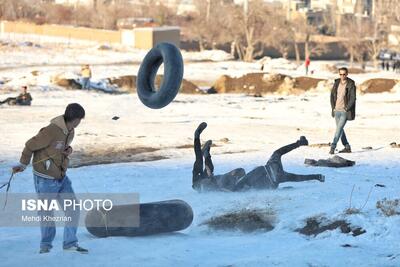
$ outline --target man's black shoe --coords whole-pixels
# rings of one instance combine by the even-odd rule
[[[351,153],[352,151],[351,152],[351,147],[348,145],[346,145],[344,149],[340,150],[339,153]]]
[[[308,144],[308,141],[305,136],[301,136],[299,140],[297,141],[300,146],[308,146],[309,142]]]
[[[199,138],[201,133],[202,133],[203,130],[207,127],[207,123],[206,122],[202,122],[202,124],[201,122],[195,131],[195,135],[194,133],[195,138]]]

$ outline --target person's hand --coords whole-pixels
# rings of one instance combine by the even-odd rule
[[[23,172],[26,168],[26,166],[22,164],[19,164],[13,167],[12,168],[12,172],[14,173]]]
[[[65,149],[62,153],[66,156],[69,156],[73,151],[72,147],[70,145],[69,147]]]

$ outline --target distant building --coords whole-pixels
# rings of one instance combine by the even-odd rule
[[[390,47],[396,47],[398,50],[398,48],[400,45],[400,25],[391,25],[390,30],[390,32],[388,36],[388,43]]]
[[[143,49],[150,49],[162,42],[167,42],[175,44],[178,48],[180,45],[180,27],[147,27],[145,28],[136,28],[133,30],[134,36],[133,40],[136,48]]]

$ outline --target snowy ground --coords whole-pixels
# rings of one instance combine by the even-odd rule
[[[62,251],[62,228],[58,229],[53,251],[47,255],[38,255],[40,233],[38,228],[0,228],[0,266],[60,266],[142,266],[400,266],[399,238],[400,216],[384,217],[375,206],[378,200],[399,198],[400,178],[400,150],[388,146],[393,141],[399,143],[400,94],[359,95],[357,105],[357,119],[347,125],[346,130],[354,152],[346,157],[357,162],[356,167],[339,169],[305,167],[304,158],[328,158],[328,148],[302,147],[284,157],[284,166],[289,172],[304,173],[323,173],[326,177],[326,182],[283,183],[276,191],[251,191],[243,193],[211,193],[199,194],[191,189],[191,172],[194,156],[191,149],[176,149],[177,146],[192,144],[193,129],[203,120],[209,123],[202,140],[213,139],[217,145],[212,151],[217,174],[240,166],[249,171],[255,166],[264,164],[272,152],[280,146],[297,140],[300,135],[306,135],[311,144],[331,142],[335,124],[330,116],[329,93],[311,93],[281,98],[277,95],[255,98],[238,95],[212,95],[200,96],[178,95],[177,100],[162,110],[150,110],[141,104],[136,95],[108,95],[94,92],[64,91],[53,87],[40,75],[36,80],[28,74],[38,66],[44,73],[80,67],[54,60],[58,67],[41,66],[41,62],[33,62],[34,67],[25,67],[25,63],[38,60],[33,48],[24,48],[19,60],[10,55],[9,64],[0,71],[0,77],[12,77],[17,82],[19,77],[26,76],[32,87],[34,101],[31,107],[0,106],[0,182],[8,179],[10,167],[18,160],[25,141],[48,123],[49,119],[62,113],[67,103],[79,101],[85,108],[88,115],[78,129],[73,145],[76,151],[90,148],[146,146],[160,148],[156,153],[170,159],[157,161],[134,163],[119,163],[70,169],[69,174],[76,192],[138,192],[142,202],[179,198],[189,202],[195,213],[193,225],[181,232],[148,237],[99,239],[92,236],[82,227],[79,231],[80,244],[90,250],[90,255],[67,254]],[[244,208],[273,209],[278,217],[273,231],[248,234],[229,231],[214,231],[200,224],[211,217]],[[350,222],[365,229],[366,233],[357,237],[341,233],[337,230],[326,232],[315,237],[306,237],[293,230],[303,226],[307,217],[321,215],[331,219],[345,218]],[[223,61],[219,62],[193,62],[186,64],[186,74],[200,80],[211,80],[223,72],[240,73],[258,69],[257,65]],[[12,192],[34,192],[30,168],[17,176],[12,185]],[[104,76],[108,70],[118,76],[136,71],[133,65],[121,66],[114,62],[103,62],[97,72]],[[350,194],[355,184],[351,205],[358,209],[367,202],[360,214],[345,215],[344,210],[349,208]],[[384,76],[382,72],[366,75],[356,75],[357,79]],[[103,58],[103,52],[93,52],[93,62]],[[16,94],[0,92],[1,99]],[[55,54],[61,58],[69,58],[68,54]],[[80,50],[70,50],[71,54],[79,54]],[[8,53],[2,53],[0,57],[4,61]],[[112,120],[113,115],[121,117],[118,121]],[[301,70],[286,70],[295,74]],[[229,138],[229,143],[223,142],[222,138]],[[362,150],[371,145],[373,150]],[[387,187],[374,187],[380,183]],[[334,78],[332,73],[323,76]]]

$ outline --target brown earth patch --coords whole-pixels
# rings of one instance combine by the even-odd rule
[[[81,89],[82,87],[80,84],[73,79],[69,79],[65,78],[54,77],[51,82],[59,86],[63,87],[67,89]]]
[[[308,77],[299,77],[295,78],[295,87],[301,90],[307,91],[313,88],[316,88],[319,82],[324,81],[324,79],[320,79]]]
[[[319,143],[317,144],[310,144],[309,147],[315,147],[320,148],[325,147],[329,147],[332,145],[329,143]]]
[[[374,79],[371,79],[364,82],[360,85],[360,91],[365,94],[366,93],[375,93],[390,92],[394,87],[398,81],[397,81],[393,79],[387,79],[378,78]]]
[[[136,83],[137,77],[134,75],[128,75],[124,76],[107,78],[107,81],[112,85],[114,85],[126,92],[136,92]],[[58,76],[54,76],[56,77],[52,77],[52,83],[67,89],[82,89],[81,85],[73,79],[69,79]],[[181,87],[179,92],[185,94],[198,94],[203,93],[198,86],[191,82],[187,80],[183,79],[182,82]],[[159,88],[162,82],[163,76],[161,75],[157,75],[155,83],[156,87]]]
[[[164,159],[167,159],[167,157],[152,153],[160,150],[159,148],[145,147],[136,147],[134,148],[128,148],[120,149],[116,148],[100,149],[92,149],[90,148],[83,151],[78,151],[74,152],[72,159],[71,157],[70,165],[72,168],[76,168],[86,166],[105,164],[119,163],[126,162],[137,162],[152,161]]]
[[[113,85],[115,85],[122,89],[126,91],[135,91],[136,89],[136,76],[132,75],[128,75],[124,76],[108,78],[109,83]]]
[[[86,166],[108,164],[116,163],[133,162],[140,162],[153,161],[167,159],[170,157],[157,153],[161,150],[166,151],[166,150],[185,149],[193,149],[193,144],[185,144],[174,147],[168,147],[158,148],[141,146],[124,148],[119,149],[118,146],[112,145],[106,148],[100,149],[93,147],[88,147],[83,150],[79,150],[74,152],[71,158],[70,163],[70,167],[75,168]],[[212,147],[220,147],[221,145],[214,144],[213,142]],[[240,151],[235,153],[241,153]]]
[[[311,217],[306,220],[306,224],[304,227],[296,229],[295,231],[308,236],[315,236],[326,231],[333,230],[339,228],[342,233],[351,233],[354,237],[365,233],[366,231],[360,227],[355,227],[351,226],[351,224],[344,220],[338,220],[330,221],[324,217]]]
[[[136,83],[137,77],[134,75],[130,75],[126,76],[122,76],[118,77],[108,78],[108,80],[112,85],[116,85],[120,88],[124,89],[126,91],[131,92],[135,92],[136,90]],[[191,82],[183,78],[182,82],[181,87],[179,92],[185,94],[198,94],[202,93],[198,86]],[[156,78],[155,82],[155,86],[158,88],[162,85],[163,75],[157,75]]]
[[[249,73],[237,78],[233,78],[227,75],[223,75],[219,78],[217,80],[211,88],[215,90],[219,93],[245,93],[250,95],[259,96],[262,94],[268,93],[297,94],[317,87],[319,82],[324,80],[307,77],[302,77],[294,78],[281,74],[274,74],[268,75],[264,73]]]
[[[273,230],[276,219],[275,213],[270,210],[252,210],[242,209],[244,210],[231,212],[213,217],[200,225],[206,225],[211,228],[217,230],[238,230],[244,232],[265,231],[269,231]]]
[[[219,78],[217,80],[212,87],[219,93],[244,93],[242,92],[250,93],[273,92],[284,82],[285,75],[275,75],[269,79],[264,79],[265,73],[250,73],[238,78],[233,78],[227,75],[223,75]]]

